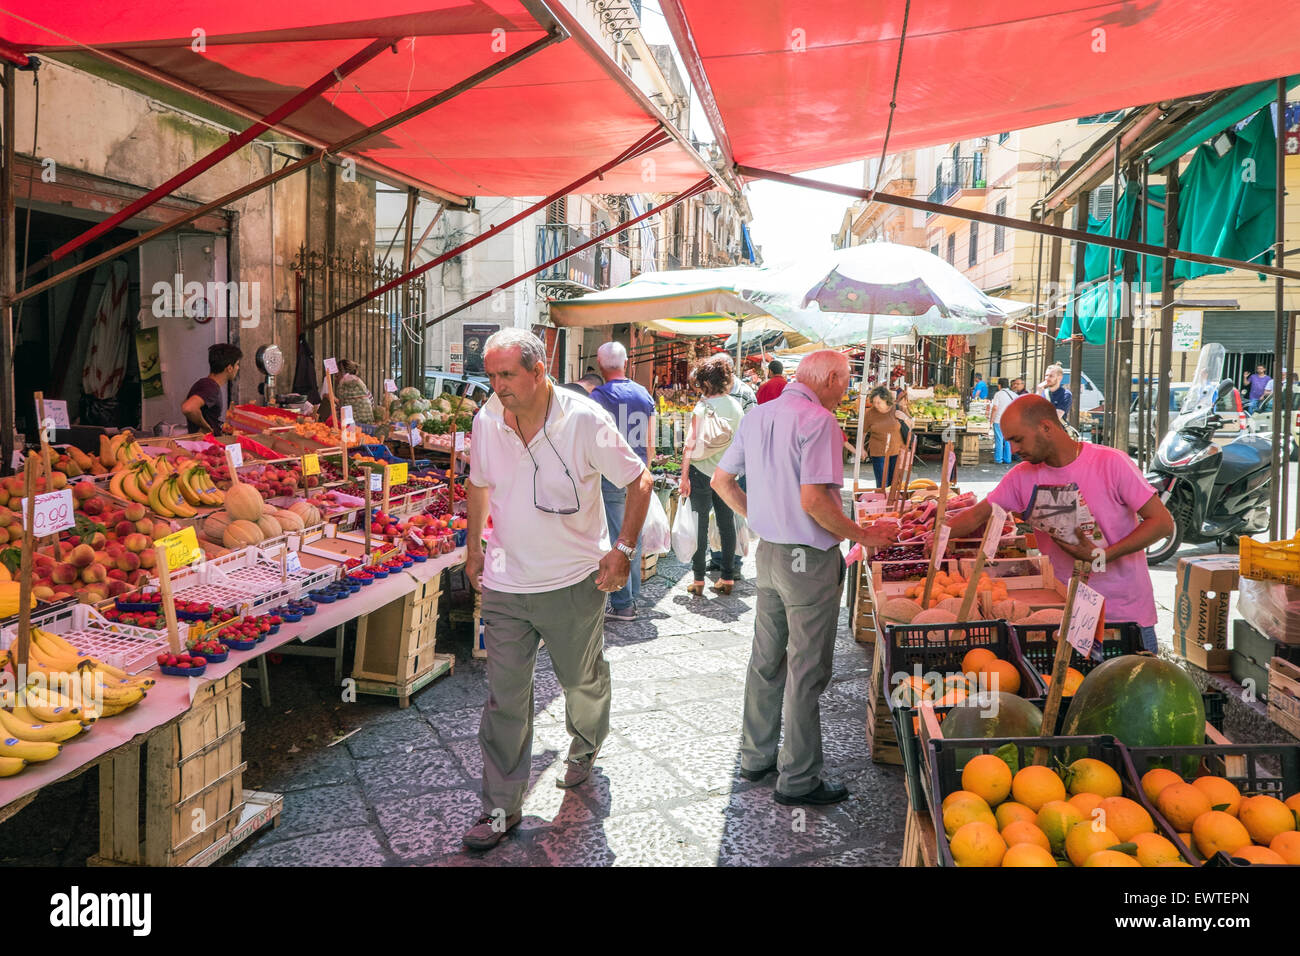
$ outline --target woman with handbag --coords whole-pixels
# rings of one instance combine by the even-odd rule
[[[697,546],[692,559],[693,581],[686,589],[692,594],[703,595],[708,551],[708,534],[710,509],[716,515],[722,554],[721,578],[712,589],[719,594],[730,594],[734,586],[734,560],[736,548],[736,531],[733,511],[710,486],[710,481],[719,462],[733,439],[742,417],[741,405],[730,394],[733,377],[733,365],[727,354],[719,354],[700,362],[692,372],[692,380],[702,395],[694,408],[683,454],[683,470],[679,489],[681,497],[689,500],[697,522]]]

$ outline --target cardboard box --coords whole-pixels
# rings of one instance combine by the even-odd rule
[[[1230,592],[1237,587],[1239,578],[1239,557],[1235,555],[1214,555],[1179,560],[1175,596],[1174,623],[1174,650],[1187,660],[1208,671],[1224,672],[1229,670],[1231,658],[1228,650],[1227,629]]]

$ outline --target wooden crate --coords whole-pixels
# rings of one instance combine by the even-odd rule
[[[145,788],[144,836],[140,834],[140,747],[100,765],[100,853],[89,862],[98,865],[179,866],[230,835],[244,810],[241,704],[241,672],[237,669],[225,677],[199,686],[188,713],[148,737],[144,772]]]
[[[435,654],[441,592],[441,576],[420,584],[407,595],[358,619],[353,675],[357,692],[397,698],[402,709],[408,706],[410,696],[438,676],[451,670],[452,656]]]
[[[903,760],[891,718],[886,696],[887,690],[884,678],[883,653],[878,642],[874,649],[868,689],[866,726],[869,746],[873,762],[902,766]]]
[[[643,554],[641,560],[641,578],[642,582],[655,575],[659,558],[659,554]]]
[[[850,612],[850,620],[856,642],[872,645],[876,643],[878,628],[876,610],[876,598],[872,581],[872,575],[868,572],[864,573],[859,562],[860,572],[855,575],[856,585]]]
[[[963,434],[960,439],[958,464],[962,466],[971,466],[978,465],[980,460],[980,445],[979,434]]]
[[[937,841],[933,820],[927,809],[918,810],[913,808],[909,799],[903,839],[903,849],[899,867],[932,867],[938,865]]]
[[[1292,736],[1300,738],[1300,666],[1280,657],[1273,657],[1270,662],[1268,709],[1269,719]]]

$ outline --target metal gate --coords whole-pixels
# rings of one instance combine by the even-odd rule
[[[421,331],[427,291],[422,276],[357,307],[323,322],[320,318],[403,274],[399,263],[357,256],[327,255],[301,247],[292,265],[298,277],[299,318],[318,361],[328,357],[353,360],[360,368],[360,376],[377,396],[382,392],[384,379],[391,378],[400,386],[420,386],[424,375]]]

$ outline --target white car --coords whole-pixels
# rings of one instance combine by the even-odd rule
[[[1062,382],[1072,393],[1073,400],[1079,408],[1080,424],[1083,425],[1085,420],[1089,418],[1089,413],[1103,404],[1103,394],[1095,385],[1086,373],[1081,373],[1082,383],[1082,392],[1072,386],[1071,370],[1064,368]]]

